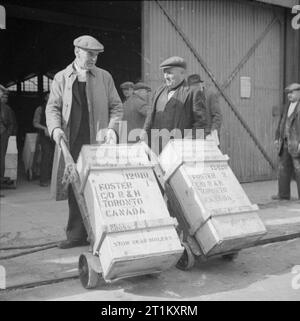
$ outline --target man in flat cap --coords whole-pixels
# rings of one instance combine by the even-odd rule
[[[61,159],[61,151],[58,147],[62,138],[66,141],[75,162],[76,162],[83,144],[92,144],[102,139],[109,143],[115,143],[118,124],[122,117],[123,111],[122,103],[115,87],[113,79],[109,72],[95,66],[97,59],[99,53],[104,51],[103,45],[96,39],[90,36],[82,36],[74,40],[75,52],[75,60],[63,70],[56,74],[53,81],[49,98],[46,108],[46,120],[49,133],[56,143],[56,154],[57,159]],[[69,248],[86,244],[87,233],[84,226],[73,190],[70,185],[68,191],[69,219],[66,231],[67,239],[59,244],[59,248]],[[62,159],[59,163],[57,172],[62,173],[60,166],[64,166]],[[57,182],[62,182],[60,177]]]
[[[141,135],[141,140],[146,138],[151,147],[156,154],[160,153],[170,138],[184,138],[187,131],[192,132],[194,139],[198,128],[204,131],[199,134],[203,136],[210,134],[207,122],[207,114],[204,95],[200,88],[190,88],[187,83],[186,78],[186,62],[182,57],[173,56],[161,63],[160,68],[163,72],[165,83],[154,93],[151,113],[147,116],[144,127],[144,134]],[[174,133],[175,136],[165,137],[159,131],[167,133]]]
[[[190,87],[199,87],[203,92],[205,96],[206,101],[207,113],[207,124],[210,131],[210,135],[206,136],[213,138],[216,142],[219,146],[220,130],[222,122],[222,115],[219,102],[219,97],[217,93],[213,90],[211,86],[205,86],[204,82],[201,78],[199,74],[193,74],[188,77],[187,82]]]
[[[146,116],[150,113],[151,108],[149,100],[149,93],[151,92],[151,88],[147,84],[140,82],[133,85],[134,93],[128,98],[124,104],[124,113],[123,117],[121,133],[120,138],[120,143],[134,143],[138,141],[145,122]]]
[[[294,174],[297,185],[298,193],[298,197],[300,200],[300,84],[296,83],[293,83],[286,88],[288,103],[283,107],[275,137],[275,146],[277,147],[279,156],[278,181],[278,194],[273,196],[272,199],[277,200],[289,200],[291,196],[290,193],[290,185],[293,174]]]
[[[125,81],[127,82],[122,83],[120,86],[121,89],[124,97],[123,103],[127,102],[125,101],[127,100],[131,97],[134,91],[133,86],[134,88],[134,83],[129,81]]]
[[[0,85],[0,186],[14,183],[8,178],[4,178],[5,168],[5,158],[7,150],[9,138],[12,135],[16,135],[17,126],[16,123],[15,115],[11,107],[7,104],[8,100],[8,96],[9,92],[4,86]]]

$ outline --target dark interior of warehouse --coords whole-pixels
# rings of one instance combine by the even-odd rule
[[[10,89],[9,104],[15,112],[18,126],[17,143],[19,154],[21,154],[26,133],[35,131],[32,125],[34,111],[41,102],[43,92],[47,91],[56,72],[63,69],[74,60],[74,51],[73,40],[79,36],[88,34],[98,39],[104,46],[104,52],[99,55],[97,62],[97,66],[106,70],[112,74],[117,90],[123,81],[138,81],[141,77],[141,3],[137,1],[41,1],[20,1],[11,0],[0,3],[6,7],[6,29],[0,31],[0,84]]]

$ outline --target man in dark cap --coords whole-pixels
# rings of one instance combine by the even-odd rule
[[[122,103],[115,87],[113,79],[109,72],[95,66],[97,60],[98,54],[104,51],[103,45],[96,39],[90,36],[82,36],[74,40],[75,52],[75,60],[65,69],[55,75],[46,109],[46,120],[49,133],[59,147],[61,138],[66,141],[75,162],[76,162],[83,144],[92,144],[100,140],[104,140],[109,143],[116,143],[116,131],[123,114],[123,108]],[[67,239],[59,244],[59,248],[68,248],[86,244],[87,235],[74,193],[71,186],[69,186],[68,193],[69,215],[69,219],[66,231]],[[59,148],[56,153],[58,159],[62,156]],[[59,167],[57,171],[59,173],[64,172]],[[63,162],[59,162],[59,166],[63,166]],[[61,182],[61,177],[56,181]]]
[[[279,157],[278,180],[278,194],[273,196],[272,199],[277,200],[290,200],[290,185],[293,174],[294,174],[298,191],[298,197],[300,200],[300,84],[296,83],[293,83],[286,88],[288,101],[282,110],[277,130],[275,136],[275,145],[278,151]]]
[[[144,125],[146,117],[150,113],[151,107],[149,101],[149,94],[151,91],[150,87],[144,83],[140,82],[133,85],[134,93],[128,98],[124,104],[124,112],[121,132],[120,139],[120,143],[133,143],[137,142]]]
[[[219,101],[219,97],[215,91],[211,87],[206,87],[204,83],[199,74],[193,74],[188,77],[187,81],[190,87],[199,87],[204,93],[206,101],[207,111],[207,122],[210,133],[207,137],[213,138],[216,142],[219,146],[220,130],[222,122],[222,114],[220,108]]]
[[[124,101],[122,102],[126,102],[126,100],[128,100],[132,95],[134,91],[133,86],[134,88],[134,83],[129,81],[125,82],[120,85],[120,87],[124,96]]]
[[[147,139],[155,153],[159,154],[167,143],[169,139],[174,138],[180,139],[185,137],[188,130],[194,139],[197,133],[202,137],[210,133],[207,123],[207,114],[204,95],[200,88],[190,88],[187,83],[186,78],[186,62],[182,57],[173,56],[161,63],[160,68],[163,71],[165,82],[153,95],[153,102],[150,114],[147,116],[144,127],[144,134],[141,135],[141,140]],[[203,131],[196,131],[196,129],[202,129]]]
[[[9,92],[4,86],[0,85],[0,186],[10,185],[14,183],[8,178],[4,177],[5,169],[5,158],[7,150],[9,138],[12,135],[16,135],[17,126],[16,123],[15,115],[11,107],[7,104],[8,100],[8,96]]]

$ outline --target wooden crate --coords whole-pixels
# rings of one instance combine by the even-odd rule
[[[95,255],[99,254],[104,279],[111,280],[131,276],[162,271],[176,264],[183,251],[175,229],[176,221],[170,217],[153,172],[152,167],[143,148],[134,145],[127,154],[127,145],[109,146],[102,146],[84,145],[77,161],[77,168],[82,184],[81,190],[85,199],[90,223],[94,237],[93,251]],[[117,148],[117,155],[113,155]]]
[[[182,141],[170,141],[159,157],[161,166],[165,173],[165,178],[170,187],[167,191],[167,195],[171,200],[176,198],[182,214],[189,227],[189,234],[195,237],[205,255],[209,256],[245,247],[261,238],[266,232],[265,227],[258,215],[258,206],[251,203],[228,164],[228,157],[222,154],[213,141],[204,141],[200,142],[189,140],[182,149]]]
[[[16,136],[10,136],[9,138],[7,150],[5,158],[5,171],[4,175],[5,177],[9,177],[11,180],[16,181],[17,179],[18,158],[18,152],[16,142]]]

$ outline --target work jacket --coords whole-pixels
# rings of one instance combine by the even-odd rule
[[[118,121],[123,117],[123,106],[114,84],[112,76],[106,71],[95,66],[93,69],[87,72],[86,90],[90,120],[90,131],[91,143],[95,143],[97,133],[100,129],[109,128],[116,130],[118,126]],[[77,72],[72,63],[65,69],[56,74],[53,81],[49,98],[46,108],[46,121],[51,138],[54,129],[58,127],[63,129],[65,132],[68,139],[69,137],[69,125],[72,103],[72,87],[77,76]]]
[[[88,71],[86,77],[86,92],[89,114],[89,118],[90,138],[91,144],[96,143],[96,137],[99,130],[107,128],[117,130],[119,123],[123,115],[123,105],[115,87],[113,79],[109,72],[94,66],[92,70]],[[73,93],[72,86],[77,77],[77,72],[72,63],[63,70],[57,73],[54,78],[52,84],[48,102],[46,108],[46,121],[50,136],[53,137],[53,129],[58,128],[63,129],[68,140],[70,136],[70,119],[72,104]],[[66,198],[66,194],[61,184],[61,180],[64,169],[64,162],[60,148],[56,145],[52,175],[53,187],[52,192],[57,200]]]
[[[171,124],[170,124],[169,128],[179,129],[184,137],[184,129],[191,129],[193,133],[193,137],[195,137],[195,129],[204,129],[204,136],[210,134],[210,129],[209,125],[207,121],[207,109],[205,101],[205,97],[203,93],[200,89],[194,88],[190,88],[185,80],[176,90],[174,94],[166,104],[176,109],[174,117]],[[156,104],[159,97],[166,88],[166,85],[162,85],[154,94],[153,97],[153,101],[151,111],[148,115],[145,121],[144,128],[149,137],[151,136],[150,132],[155,118],[156,110]]]
[[[300,157],[300,151],[299,147],[300,141],[300,101],[298,101],[294,111],[288,120],[288,111],[290,104],[290,102],[285,105],[281,112],[281,113],[277,129],[275,135],[275,140],[279,141],[279,156],[281,155],[284,141],[285,137],[287,140],[288,150],[292,157]],[[286,127],[286,122],[289,121],[288,131],[289,132],[285,133]]]

